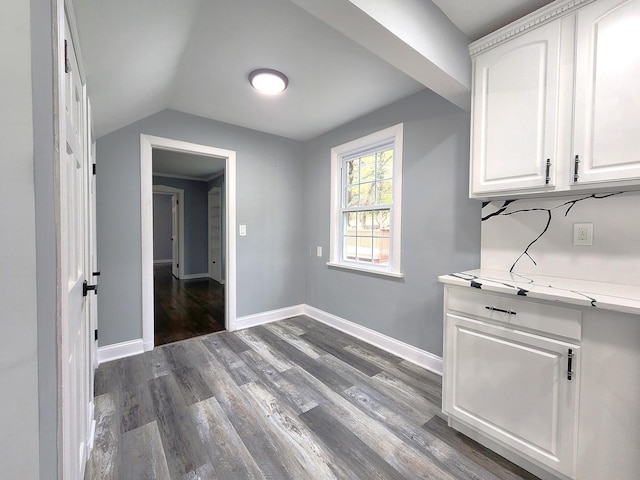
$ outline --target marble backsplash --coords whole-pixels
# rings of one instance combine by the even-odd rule
[[[567,197],[539,198],[488,202],[482,206],[481,268],[485,269],[509,271],[522,274],[534,274],[623,284],[640,285],[640,192],[627,192],[578,195]],[[593,246],[573,246],[573,227],[574,223],[593,223]]]

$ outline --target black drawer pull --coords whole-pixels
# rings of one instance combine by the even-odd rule
[[[515,315],[518,314],[514,311],[509,309],[509,310],[502,309],[494,306],[485,306],[485,308],[492,311],[496,311],[509,314],[511,315]]]

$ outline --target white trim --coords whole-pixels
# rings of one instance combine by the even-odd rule
[[[182,281],[183,280],[198,279],[210,278],[207,271],[203,273],[191,274],[181,276]]]
[[[170,257],[169,259],[155,260],[153,261],[154,265],[157,264],[161,264],[172,263],[172,259]]]
[[[370,267],[365,267],[358,264],[341,263],[327,262],[326,261],[326,265],[333,268],[337,268],[356,271],[360,271],[360,272],[378,275],[396,278],[404,278],[404,273],[397,273],[387,270],[377,269]]]
[[[401,249],[402,185],[403,129],[403,122],[335,147],[331,148],[331,186],[330,209],[330,248],[328,265],[354,270],[364,271],[379,274],[387,271],[391,276],[402,277]],[[342,229],[338,226],[342,223],[340,217],[342,206],[342,164],[343,158],[387,141],[393,141],[394,147],[393,178],[393,204],[391,208],[391,253],[389,261],[390,267],[368,266],[364,263],[358,263],[356,268],[342,260]]]
[[[439,375],[443,375],[443,358],[418,348],[365,327],[324,311],[308,305],[304,305],[304,314],[313,319],[337,329],[384,350]]]
[[[212,219],[211,217],[212,213],[211,204],[213,194],[217,195],[217,199],[219,203],[219,221],[217,226],[220,230],[222,236],[223,227],[222,221],[223,217],[223,213],[221,209],[223,205],[222,200],[222,186],[214,186],[209,189],[207,193],[207,260],[208,268],[207,275],[212,279],[222,284],[222,268],[218,269],[218,272],[214,272],[212,269],[213,260],[211,254],[212,247],[211,242]],[[220,258],[216,259],[219,263],[223,263],[222,252],[222,237],[221,235],[219,240]],[[214,275],[214,273],[218,273],[218,275]]]
[[[154,343],[153,266],[152,166],[152,152],[153,148],[182,152],[193,153],[225,159],[226,186],[225,190],[226,222],[225,228],[226,242],[226,266],[225,277],[226,281],[225,296],[225,322],[227,330],[232,331],[236,329],[236,175],[236,152],[215,147],[148,135],[140,134],[141,201],[141,236],[142,258],[141,268],[142,278],[142,322],[144,351],[152,350]]]
[[[178,199],[178,257],[177,262],[179,266],[178,269],[178,276],[180,279],[184,278],[182,274],[185,263],[185,215],[184,208],[185,204],[184,189],[163,185],[152,184],[153,193],[156,194],[177,195]],[[169,262],[172,263],[174,259],[170,259]]]
[[[275,310],[239,317],[236,322],[236,326],[235,330],[243,329],[264,324],[297,316],[303,315],[305,310],[306,305],[301,304],[299,305],[293,306]]]
[[[159,173],[153,172],[153,176],[155,177],[168,178],[172,178],[188,180],[202,182],[207,182],[222,175],[225,172],[218,172],[206,177],[198,177],[185,175],[164,173]]]
[[[105,363],[110,361],[140,354],[146,351],[144,339],[136,339],[106,346],[98,348],[98,360],[99,364]]]

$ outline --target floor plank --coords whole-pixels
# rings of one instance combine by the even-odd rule
[[[437,375],[323,324],[302,316],[237,332],[221,332],[161,346],[141,355],[102,364],[96,372],[95,394],[96,440],[86,468],[85,480],[158,479],[184,480],[243,479],[428,479],[497,480],[534,479],[532,475],[448,427],[441,410],[441,381]]]

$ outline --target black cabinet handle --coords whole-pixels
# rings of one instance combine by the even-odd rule
[[[509,314],[511,315],[515,315],[518,314],[514,311],[509,309],[509,310],[502,309],[494,306],[485,306],[485,308],[492,311],[496,311]]]

